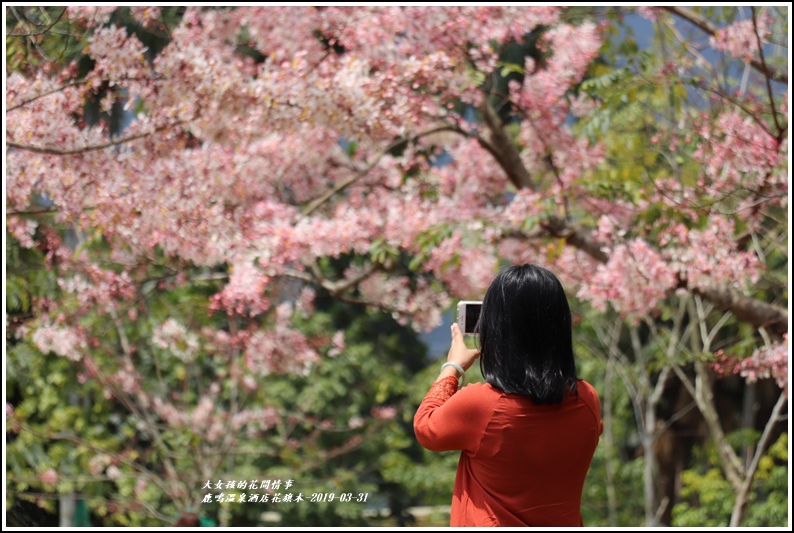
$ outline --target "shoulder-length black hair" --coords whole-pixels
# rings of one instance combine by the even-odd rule
[[[506,393],[514,393],[531,397],[537,405],[561,403],[567,394],[576,394],[577,380],[573,353],[570,310],[563,287],[555,275],[546,269],[532,264],[505,267],[495,277],[485,295],[478,324],[480,347],[480,368],[487,382]]]

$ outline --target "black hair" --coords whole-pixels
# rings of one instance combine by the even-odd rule
[[[555,275],[545,268],[530,264],[505,267],[496,276],[485,294],[478,324],[480,349],[480,369],[487,382],[501,391],[529,396],[538,404],[554,404],[562,402],[567,394],[577,394],[577,379],[573,352],[570,308],[562,285]]]

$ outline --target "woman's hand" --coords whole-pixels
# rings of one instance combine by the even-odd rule
[[[478,350],[474,349],[470,349],[466,346],[463,335],[457,323],[453,323],[451,327],[451,334],[452,340],[451,347],[448,353],[447,361],[459,364],[464,370],[468,370],[474,362],[480,355]]]

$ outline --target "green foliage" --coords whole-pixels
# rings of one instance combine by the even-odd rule
[[[682,502],[676,504],[673,510],[673,525],[681,527],[724,527],[729,524],[735,499],[735,494],[730,484],[724,477],[718,465],[713,448],[708,447],[699,454],[700,464],[694,468],[684,471],[682,475],[683,486],[681,492]],[[787,496],[789,480],[788,467],[788,435],[784,433],[769,449],[759,462],[759,469],[754,479],[744,520],[741,525],[745,527],[783,527],[787,524],[789,504]],[[737,440],[745,443],[747,438],[739,436]]]
[[[182,404],[191,410],[211,380],[221,380],[220,403],[230,409],[236,395],[241,407],[263,407],[280,414],[280,421],[267,433],[254,439],[238,435],[234,453],[221,459],[223,479],[292,479],[305,500],[315,493],[366,494],[366,502],[324,502],[277,507],[281,525],[353,526],[367,524],[362,511],[382,505],[407,521],[407,507],[424,502],[427,494],[437,494],[438,482],[451,492],[453,468],[420,448],[412,434],[412,416],[419,402],[414,399],[413,374],[426,366],[425,349],[412,330],[398,325],[391,317],[359,306],[339,303],[326,294],[318,295],[313,314],[296,318],[291,326],[324,343],[337,331],[344,330],[346,346],[338,356],[325,356],[307,375],[268,375],[257,391],[242,395],[231,378],[231,367],[216,354],[203,352],[189,363],[150,342],[156,325],[173,318],[195,332],[205,327],[241,327],[241,320],[207,312],[207,298],[219,290],[220,281],[201,281],[181,285],[168,282],[168,259],[162,258],[163,268],[154,265],[134,305],[138,317],[125,319],[117,330],[112,319],[100,310],[83,313],[82,326],[101,335],[100,345],[89,353],[103,375],[112,375],[119,367],[120,332],[135,348],[136,371],[146,378],[146,389],[165,398],[178,390]],[[118,396],[108,399],[96,379],[80,380],[81,366],[54,354],[42,353],[25,337],[8,344],[7,360],[9,400],[14,407],[14,421],[22,430],[9,434],[7,460],[9,507],[20,508],[16,500],[36,502],[54,512],[54,502],[33,493],[83,494],[96,522],[126,527],[163,525],[141,509],[124,508],[125,502],[140,501],[166,516],[176,517],[183,511],[156,482],[139,488],[139,467],[156,478],[165,475],[164,465],[170,461],[186,482],[199,472],[198,456],[207,458],[204,442],[188,428],[162,426],[158,437],[143,428],[140,415],[125,408]],[[6,256],[15,273],[12,301],[25,303],[34,295],[59,299],[64,309],[77,310],[76,304],[52,282],[37,286],[35,280],[49,280],[46,265],[10,238]],[[212,503],[200,507],[205,516],[225,517],[226,523],[243,526],[262,524],[262,505]],[[121,469],[121,478],[110,480],[101,467],[99,474],[91,474],[91,462],[104,455]],[[88,239],[82,250],[92,255],[106,254],[110,245],[102,239]],[[49,468],[57,472],[58,482],[51,487],[38,477]],[[35,316],[22,316],[31,309],[21,304],[14,308],[23,320],[35,320]],[[373,416],[378,408],[395,411],[395,418]],[[188,485],[186,489],[200,495],[200,486]],[[344,264],[328,264],[323,268],[344,269]],[[420,477],[425,483],[406,487]],[[405,465],[419,465],[412,473]],[[426,390],[432,379],[420,385]]]

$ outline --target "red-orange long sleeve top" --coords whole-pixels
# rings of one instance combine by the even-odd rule
[[[603,427],[599,398],[592,386],[583,380],[578,381],[578,395],[570,395],[559,405],[536,405],[529,397],[505,393],[488,384],[476,383],[465,386],[458,392],[458,378],[448,377],[435,382],[419,407],[414,418],[414,427],[418,442],[431,451],[461,450],[453,493],[450,526],[570,527],[583,525],[580,509],[583,484]]]

